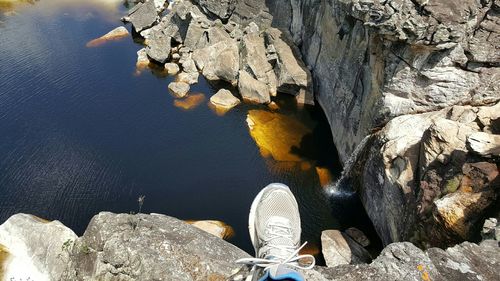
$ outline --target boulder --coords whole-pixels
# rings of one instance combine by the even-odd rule
[[[166,63],[165,65],[165,69],[166,69],[169,75],[176,75],[180,70],[179,65],[175,63]]]
[[[220,107],[228,109],[232,108],[236,106],[240,103],[240,100],[233,95],[230,91],[225,89],[221,89],[214,95],[210,98],[210,102],[214,105]]]
[[[63,280],[63,274],[70,260],[70,253],[73,243],[77,238],[76,234],[71,230],[58,221],[54,221],[50,222],[31,215],[23,214],[16,214],[3,223],[0,227],[0,245],[3,245],[3,252],[7,252],[7,258],[2,265],[3,280]]]
[[[351,238],[337,230],[326,230],[321,233],[322,252],[328,267],[332,267],[345,264],[351,264],[368,263],[371,261],[371,257],[367,250],[366,250],[359,244]]]
[[[500,241],[500,224],[498,223],[498,219],[494,218],[490,218],[486,220],[481,231],[481,236],[483,240],[487,240],[488,239]]]
[[[182,72],[177,75],[177,79],[175,79],[179,82],[183,82],[186,83],[190,85],[198,83],[199,75],[199,73],[197,72],[193,72],[185,73],[187,72]]]
[[[264,83],[255,79],[249,74],[245,71],[240,71],[239,74],[238,88],[240,93],[244,100],[251,102],[257,103],[261,103],[265,104],[270,103],[270,96],[268,86]]]
[[[240,52],[241,70],[243,70],[254,75],[257,80],[268,85],[270,95],[275,97],[277,90],[277,78],[270,63],[268,62],[266,54],[266,49],[263,37],[257,32],[253,32],[246,35],[242,38],[242,47]]]
[[[109,41],[115,40],[119,40],[121,39],[129,36],[129,32],[128,31],[125,27],[121,26],[116,28],[104,35],[96,39],[94,39],[90,41],[85,45],[88,47],[96,47],[101,45]]]
[[[234,85],[237,83],[239,67],[239,50],[237,42],[230,40],[225,40],[202,49],[198,49],[193,52],[193,59],[205,78],[209,80],[221,80],[226,81]]]
[[[140,32],[153,26],[157,22],[158,18],[158,14],[157,10],[155,6],[155,0],[147,0],[144,2],[139,3],[129,10],[128,18],[127,21],[131,22],[136,32]]]
[[[349,235],[351,238],[361,245],[361,246],[366,247],[370,245],[370,241],[366,235],[360,230],[354,227],[351,227],[345,230],[345,234]]]
[[[221,19],[225,20],[229,18],[231,15],[235,7],[237,1],[235,0],[194,0],[194,2],[198,4],[202,8],[205,13],[214,15]]]
[[[468,136],[467,141],[468,147],[474,152],[480,155],[489,157],[493,156],[500,157],[500,135],[495,135],[483,132],[477,132]]]
[[[65,280],[196,280],[224,280],[240,268],[234,261],[243,257],[249,257],[246,253],[221,239],[177,219],[163,215],[157,214],[146,215],[142,214],[135,215],[123,214],[101,213],[93,218],[83,236],[76,241],[72,254],[73,257]]]
[[[149,37],[146,42],[147,47],[146,48],[147,55],[152,59],[162,64],[166,62],[170,55],[171,43],[172,40],[170,36],[166,35],[160,30],[152,31]]]
[[[170,92],[176,97],[179,98],[185,97],[188,93],[190,89],[190,85],[184,82],[171,82],[168,87]]]

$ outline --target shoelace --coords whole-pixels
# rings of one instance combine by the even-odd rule
[[[308,243],[306,242],[303,244],[286,258],[284,259],[276,258],[272,259],[254,258],[246,258],[240,259],[235,262],[238,264],[242,264],[249,265],[255,267],[260,267],[266,270],[270,269],[272,266],[279,265],[285,265],[291,268],[307,270],[312,269],[315,265],[315,257],[309,254],[302,255],[298,255],[299,251]],[[304,266],[299,264],[299,259],[310,259],[311,261],[310,265]],[[276,246],[277,248],[280,246]]]

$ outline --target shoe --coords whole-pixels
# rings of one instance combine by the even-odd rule
[[[297,202],[294,196],[290,190],[285,184],[273,183],[264,188],[256,197],[251,206],[249,218],[249,227],[250,237],[255,250],[255,258],[240,259],[236,263],[252,265],[253,280],[282,280],[285,278],[295,280],[304,280],[301,274],[294,269],[309,269],[313,268],[315,264],[315,258],[311,255],[298,255],[299,251],[307,244],[300,245],[301,229],[300,215]],[[309,264],[305,266],[300,264],[298,260],[306,260],[310,260]]]

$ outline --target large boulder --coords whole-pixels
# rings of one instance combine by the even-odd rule
[[[239,50],[237,42],[230,40],[225,40],[202,49],[198,49],[193,52],[193,59],[198,67],[202,72],[203,76],[209,80],[222,80],[233,84],[237,83],[240,62],[239,61]]]
[[[322,252],[328,267],[332,267],[345,264],[352,264],[369,263],[372,259],[368,251],[347,235],[337,230],[324,230],[321,235]]]
[[[130,9],[127,19],[127,21],[131,22],[136,32],[140,32],[153,26],[157,22],[158,18],[158,12],[156,8],[154,0],[147,0],[144,2],[139,3]]]
[[[71,230],[58,221],[54,221],[50,222],[34,216],[26,214],[16,214],[3,223],[0,227],[0,251],[8,253],[6,258],[1,266],[4,280],[63,280],[63,274],[70,259],[70,253],[72,244],[77,238],[76,234]]]
[[[136,215],[104,213],[100,213],[93,218],[83,236],[76,241],[72,254],[71,270],[67,272],[66,280],[201,280],[224,280],[240,268],[233,262],[237,259],[249,256],[245,252],[215,236],[174,218],[158,214],[145,215],[141,214]]]
[[[489,207],[497,201],[500,188],[497,165],[494,159],[489,163],[477,158],[477,154],[469,150],[466,140],[479,131],[477,113],[483,109],[469,106],[456,106],[431,113],[401,116],[392,120],[381,130],[370,137],[368,142],[353,166],[351,177],[359,193],[364,206],[382,240],[386,244],[396,241],[410,240],[424,247],[450,245],[473,238]]]
[[[156,30],[152,32],[147,40],[147,44],[146,51],[147,55],[152,59],[160,63],[166,63],[170,55],[171,45],[172,38],[170,36],[166,35],[160,30]]]
[[[240,71],[239,74],[238,88],[241,95],[243,99],[250,102],[266,104],[271,102],[270,97],[268,85],[256,79],[249,74],[245,71]]]

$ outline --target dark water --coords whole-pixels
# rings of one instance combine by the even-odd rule
[[[207,104],[208,99],[216,90],[200,77],[200,83],[192,87],[199,99],[205,98],[197,107],[187,110],[174,105],[175,101],[166,89],[173,77],[159,77],[146,70],[139,74],[135,69],[136,51],[142,47],[129,38],[116,42],[109,42],[97,48],[86,48],[86,43],[120,25],[119,19],[124,13],[124,7],[110,5],[73,4],[69,1],[41,1],[19,7],[4,7],[0,12],[0,222],[19,212],[31,213],[44,218],[60,220],[81,235],[93,215],[103,210],[115,212],[138,212],[138,196],[146,196],[142,212],[162,213],[188,220],[214,219],[224,221],[235,229],[236,234],[231,241],[251,253],[247,229],[248,210],[253,198],[261,188],[271,182],[283,182],[289,185],[298,198],[303,219],[304,238],[317,244],[321,229],[344,227],[357,223],[362,229],[365,218],[357,203],[341,200],[332,207],[321,186],[316,167],[326,168],[335,178],[341,170],[326,121],[320,110],[313,107],[295,108],[289,99],[276,100],[282,107],[281,114],[315,128],[303,137],[300,146],[290,153],[299,155],[305,161],[293,163],[276,161],[271,157],[263,157],[257,143],[250,135],[246,120],[249,109],[269,111],[266,107],[240,106],[220,117]]]

